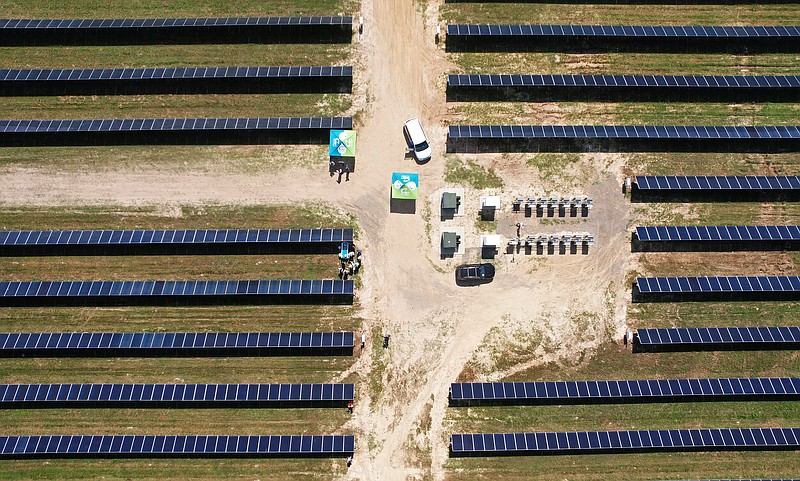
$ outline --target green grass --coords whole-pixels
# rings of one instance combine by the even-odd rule
[[[158,18],[181,17],[215,17],[272,16],[350,15],[357,4],[354,0],[308,0],[301,2],[286,0],[239,0],[235,2],[218,1],[176,0],[165,2],[150,0],[135,0],[123,2],[98,2],[91,0],[78,0],[67,2],[52,0],[37,2],[13,0],[0,7],[0,14],[6,18],[125,18],[154,17]]]
[[[445,182],[468,185],[475,189],[501,188],[503,185],[503,181],[491,168],[487,169],[473,160],[463,160],[453,156],[446,156],[445,175]]]

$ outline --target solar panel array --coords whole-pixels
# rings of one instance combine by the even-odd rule
[[[639,241],[645,242],[652,241],[785,241],[800,240],[800,226],[644,226],[637,226],[636,235]]]
[[[0,29],[111,29],[138,28],[237,26],[267,26],[290,25],[347,25],[352,24],[352,16],[325,16],[287,17],[242,17],[220,18],[166,18],[114,19],[0,19]]]
[[[218,229],[196,230],[74,230],[52,231],[0,231],[0,246],[89,245],[178,244],[220,244],[291,243],[336,243],[353,241],[353,228],[325,228],[323,229]]]
[[[749,399],[774,398],[796,399],[800,393],[800,378],[721,378],[713,379],[621,380],[535,382],[451,383],[450,397],[452,405],[522,403],[526,404],[575,402],[582,403],[605,402],[648,402],[692,400],[706,400],[745,397]]]
[[[181,296],[267,294],[353,294],[353,280],[244,280],[192,281],[18,281],[0,282],[0,297],[50,297],[61,296],[72,297],[95,296]]]
[[[115,355],[124,355],[141,351],[171,353],[182,352],[193,355],[200,355],[209,350],[223,352],[228,355],[234,354],[238,351],[256,349],[265,351],[307,348],[354,348],[354,332],[222,332],[216,333],[188,332],[47,332],[45,333],[0,333],[0,355],[10,352],[37,353],[56,353],[61,350],[76,350],[82,352],[97,351],[104,352],[113,351]]]
[[[800,276],[720,276],[718,277],[673,277],[637,278],[636,283],[639,292],[644,293],[710,293],[733,292],[800,292]]]
[[[635,176],[636,187],[640,190],[800,190],[800,176]]]
[[[623,87],[668,87],[749,88],[800,88],[800,76],[713,76],[701,75],[685,76],[655,75],[476,75],[454,74],[448,76],[448,87]]]
[[[477,138],[544,138],[653,139],[800,139],[800,126],[662,126],[640,125],[576,125],[570,126],[554,125],[455,125],[449,127],[449,137],[458,139]]]
[[[206,79],[221,78],[228,79],[251,78],[264,78],[335,77],[352,76],[352,66],[270,66],[254,67],[188,67],[166,68],[123,68],[101,69],[0,69],[0,82],[51,81],[126,80],[194,79]]]
[[[800,449],[800,428],[754,428],[732,429],[715,429],[643,430],[617,431],[509,433],[487,434],[453,434],[451,438],[451,455],[480,455],[489,456],[501,453],[510,454],[551,454],[613,452],[636,452],[681,451],[698,450],[702,451],[723,450],[765,450]]]
[[[173,131],[247,130],[315,129],[352,129],[352,117],[282,117],[278,118],[163,118],[68,120],[0,120],[0,133],[63,133],[86,132]]]
[[[699,328],[665,328],[637,329],[636,343],[643,345],[708,345],[751,344],[757,349],[771,345],[800,344],[800,326],[787,326],[785,327],[721,327]]]
[[[121,405],[127,407],[193,407],[234,405],[238,407],[259,407],[287,405],[298,406],[309,405],[340,405],[354,399],[354,384],[348,384],[0,384],[0,407],[64,407],[71,406],[92,407]]]
[[[771,38],[780,37],[791,41],[800,36],[800,26],[624,26],[602,25],[538,25],[458,24],[448,24],[447,29],[447,34],[456,36],[577,36],[600,37],[682,37],[713,38],[758,38],[762,37]]]
[[[212,456],[341,456],[352,455],[354,450],[354,437],[350,435],[316,436],[309,435],[235,436],[189,436],[99,435],[45,435],[41,436],[0,436],[0,457],[10,459],[46,457],[150,457],[191,456],[195,457]]]

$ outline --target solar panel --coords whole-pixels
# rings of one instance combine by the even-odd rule
[[[678,76],[658,75],[541,75],[519,74],[511,75],[471,74],[450,74],[448,78],[448,87],[526,87],[533,88],[556,87],[602,87],[637,88],[641,87],[662,88],[703,88],[714,89],[725,88],[729,89],[754,88],[773,89],[800,88],[800,76],[717,76],[695,75]]]
[[[23,95],[77,95],[100,94],[119,95],[123,94],[192,93],[309,93],[313,92],[328,93],[349,93],[352,88],[352,66],[253,66],[249,67],[203,67],[157,68],[59,69],[0,69],[0,95],[14,96]]]
[[[499,454],[552,454],[571,454],[682,451],[755,450],[795,450],[800,448],[800,428],[724,428],[720,429],[694,429],[658,430],[550,432],[472,434],[452,434],[450,452],[451,456],[495,456]]]
[[[21,356],[95,356],[99,357],[146,356],[225,356],[352,355],[354,344],[354,332],[175,332],[155,333],[133,332],[25,332],[19,333],[0,333],[0,357]]]
[[[0,19],[0,29],[18,30],[33,29],[61,29],[68,30],[97,28],[118,30],[128,28],[192,27],[202,26],[251,25],[352,25],[352,16],[318,16],[296,17],[282,16],[284,17],[243,17],[221,18],[175,18],[159,19],[155,18],[139,19],[127,19],[123,18],[107,19]]]
[[[634,182],[637,189],[642,190],[764,190],[774,190],[787,191],[800,190],[800,176],[636,176]]]
[[[643,293],[670,293],[693,292],[729,292],[733,291],[740,292],[800,292],[800,276],[766,276],[762,277],[754,276],[724,276],[722,277],[665,277],[649,278],[639,277],[636,282],[638,290]]]
[[[800,26],[746,26],[733,28],[726,26],[611,26],[589,25],[536,25],[460,24],[448,24],[447,29],[447,36],[510,36],[515,37],[538,36],[554,37],[565,36],[600,37],[662,38],[667,37],[673,38],[677,37],[707,39],[716,38],[781,38],[792,39],[800,37]]]
[[[171,303],[180,299],[219,303],[234,302],[305,302],[348,303],[353,301],[354,285],[353,280],[242,280],[194,281],[22,281],[0,282],[0,305],[11,306],[45,305],[108,304],[122,305],[132,303]]]
[[[120,407],[143,408],[151,407],[168,408],[184,407],[188,408],[203,407],[343,407],[354,398],[354,384],[348,384],[0,384],[0,407],[13,408],[23,408],[78,407],[83,408],[106,407]]]
[[[642,242],[685,241],[735,241],[739,242],[754,241],[791,241],[800,240],[800,226],[644,226],[638,226],[635,231],[637,239]]]
[[[552,125],[531,125],[511,126],[485,125],[450,125],[449,130],[449,137],[455,139],[516,138],[569,138],[582,139],[586,138],[599,139],[765,139],[800,139],[800,126],[680,126],[622,125]]]
[[[141,253],[156,254],[193,253],[243,253],[247,254],[266,253],[338,253],[341,242],[353,242],[353,228],[326,228],[322,229],[223,229],[193,230],[112,230],[20,231],[0,231],[0,255],[14,256],[33,255],[53,255],[76,254],[82,255],[103,254],[132,254]]]
[[[714,379],[620,380],[535,382],[451,383],[450,406],[523,404],[571,404],[694,401],[796,399],[800,394],[800,378],[720,378]]]
[[[58,457],[84,458],[89,457],[234,457],[256,456],[260,457],[281,456],[297,457],[314,456],[342,457],[353,454],[355,441],[352,435],[293,435],[247,436],[226,435],[222,436],[190,435],[175,436],[109,435],[40,435],[34,436],[0,436],[0,458],[15,459]]]
[[[796,326],[766,327],[722,327],[700,328],[664,328],[638,329],[634,341],[634,350],[638,352],[643,351],[684,351],[707,350],[760,350],[783,349],[800,349],[800,327]]]
[[[323,117],[305,118],[212,118],[140,119],[64,120],[0,120],[0,133],[53,133],[76,132],[119,132],[142,131],[178,131],[257,130],[338,129],[352,129],[352,117]]]

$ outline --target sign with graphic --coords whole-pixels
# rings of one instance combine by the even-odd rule
[[[356,151],[356,131],[352,130],[330,130],[330,134],[329,155],[332,157],[355,157]]]
[[[403,199],[416,200],[418,197],[418,184],[419,186],[418,174],[414,173],[406,173],[392,172],[392,193],[391,197],[394,199]]]

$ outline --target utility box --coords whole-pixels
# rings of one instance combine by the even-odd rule
[[[480,212],[481,220],[487,221],[491,221],[495,220],[496,211],[500,208],[500,196],[481,196],[480,200],[481,202],[481,208]]]

